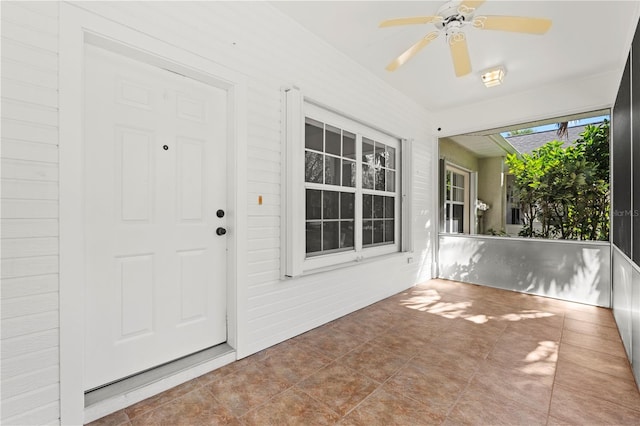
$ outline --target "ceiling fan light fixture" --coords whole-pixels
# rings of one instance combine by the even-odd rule
[[[487,70],[482,73],[481,76],[482,81],[486,87],[493,87],[502,84],[503,80],[505,76],[505,71],[504,67],[500,66],[499,67],[495,67]]]

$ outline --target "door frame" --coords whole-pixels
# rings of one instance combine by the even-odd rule
[[[235,349],[237,354],[243,354],[242,326],[245,309],[242,302],[246,293],[246,280],[241,272],[246,270],[246,161],[247,82],[245,76],[190,51],[148,35],[143,28],[136,30],[86,11],[76,4],[60,3],[59,63],[59,183],[60,187],[59,220],[60,255],[59,260],[60,328],[60,408],[62,424],[84,424],[84,291],[83,287],[85,238],[84,234],[83,163],[84,45],[92,44],[140,61],[178,73],[226,91],[228,102],[228,137],[227,163],[230,167],[227,185],[228,226],[227,265],[227,343]]]

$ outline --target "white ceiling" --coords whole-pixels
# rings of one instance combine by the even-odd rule
[[[482,31],[467,26],[466,31],[473,70],[471,74],[459,78],[455,77],[449,51],[442,35],[395,72],[385,71],[386,65],[427,33],[435,29],[431,24],[384,28],[377,28],[380,21],[391,18],[433,15],[445,1],[274,1],[274,6],[391,85],[431,111],[435,111],[520,93],[548,85],[569,84],[592,75],[608,73],[619,80],[625,62],[640,10],[640,1],[521,1],[489,0],[477,9],[476,15],[507,15],[551,18],[553,22],[551,29],[543,36],[493,31]],[[501,64],[507,69],[504,85],[493,88],[485,88],[480,81],[480,71]]]

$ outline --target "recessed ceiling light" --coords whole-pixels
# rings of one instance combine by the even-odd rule
[[[486,87],[493,87],[501,84],[504,78],[505,74],[504,67],[500,66],[489,69],[485,71],[481,74],[481,78]]]

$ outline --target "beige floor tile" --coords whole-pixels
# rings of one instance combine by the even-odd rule
[[[357,371],[370,378],[380,383],[386,380],[402,367],[410,359],[410,355],[406,354],[389,352],[371,344],[365,344],[350,352],[337,360],[338,363]]]
[[[622,357],[626,357],[626,353],[622,341],[616,341],[609,339],[604,339],[599,337],[564,329],[562,337],[562,342],[611,355]]]
[[[539,412],[532,409],[529,406],[517,403],[509,399],[501,398],[494,398],[485,392],[485,388],[471,386],[460,398],[450,412],[443,424],[448,426],[461,425],[476,425],[480,426],[493,425],[545,425],[547,420],[547,416],[546,412]]]
[[[291,339],[297,344],[305,345],[318,351],[330,358],[334,359],[354,349],[368,340],[365,336],[336,329],[333,327],[320,327],[295,338]]]
[[[640,394],[635,382],[631,377],[625,378],[610,375],[560,359],[558,365],[555,379],[555,383],[564,387],[581,393],[587,396],[598,398],[624,406],[628,408],[640,410]]]
[[[409,363],[402,368],[383,385],[383,389],[385,389],[389,392],[403,396],[425,405],[434,413],[438,415],[445,415],[457,399],[467,385],[468,380],[461,377],[457,372],[445,370],[435,367],[427,368]]]
[[[617,342],[622,342],[617,328],[601,325],[597,323],[587,321],[583,321],[569,318],[565,318],[564,325],[564,329],[600,338]]]
[[[235,418],[231,412],[219,402],[203,387],[182,396],[154,410],[141,415],[131,420],[133,426],[154,425],[180,426],[203,425],[240,425],[239,421]]]
[[[342,416],[351,410],[379,386],[376,382],[357,372],[338,363],[333,363],[317,372],[295,386],[300,389],[315,399],[326,404],[330,408]]]
[[[244,369],[225,376],[206,385],[206,389],[210,391],[216,399],[222,403],[234,416],[239,417],[243,415],[250,410],[262,404],[274,396],[290,387],[290,383],[275,375],[270,371],[260,368],[255,363],[249,365]]]
[[[563,387],[557,383],[554,387],[549,415],[554,419],[554,423],[561,423],[588,425],[636,425],[640,424],[640,411],[632,410],[617,404],[612,403],[603,399],[587,396],[575,390]]]
[[[441,351],[448,352],[464,352],[477,358],[485,358],[492,349],[498,340],[498,336],[492,335],[475,334],[470,332],[464,332],[450,329],[446,333],[432,339],[429,344]]]
[[[517,369],[520,371],[545,375],[553,374],[558,357],[558,342],[547,340],[543,340],[531,337],[515,332],[506,330],[501,336],[488,356],[487,359],[500,363],[506,367]]]
[[[301,426],[318,425],[331,425],[336,423],[340,419],[339,415],[330,409],[324,404],[312,398],[302,391],[295,388],[292,388],[278,395],[268,402],[244,415],[240,420],[246,425],[264,426],[265,425],[297,425]]]
[[[400,425],[414,426],[419,425],[431,425],[440,424],[444,419],[444,415],[433,412],[429,408],[406,397],[380,388],[359,405],[339,423],[343,426],[377,426]]]
[[[120,410],[101,418],[88,424],[87,426],[127,426],[131,424],[129,418],[124,410]]]
[[[526,406],[538,412],[544,413],[548,412],[554,378],[553,375],[548,375],[532,373],[526,373],[517,369],[507,368],[496,362],[485,361],[478,368],[470,383],[470,387],[476,391],[484,393],[486,397],[496,400],[510,399],[518,403]]]
[[[616,356],[562,342],[560,346],[559,359],[563,360],[607,374],[622,378],[628,378],[631,374],[631,369],[628,361],[626,357]]]
[[[273,351],[269,356],[254,364],[262,371],[268,371],[288,383],[293,385],[301,380],[317,371],[331,362],[331,358],[312,348],[302,345],[288,345],[281,350]]]

